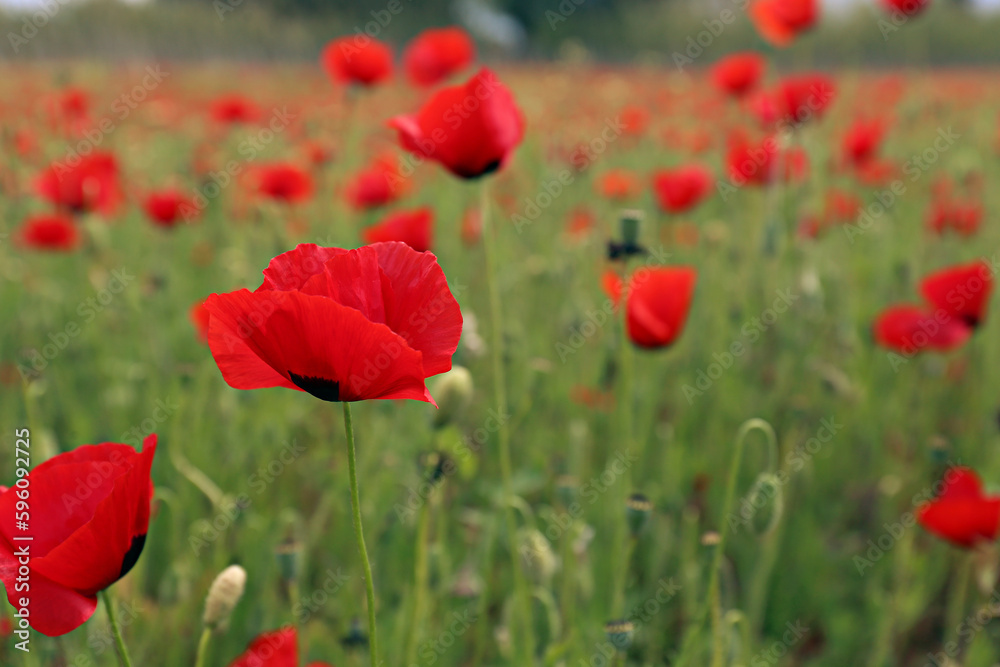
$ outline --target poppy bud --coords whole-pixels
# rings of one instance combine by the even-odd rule
[[[368,643],[368,636],[362,631],[360,621],[356,618],[352,619],[350,628],[347,634],[341,638],[340,642],[342,646],[349,650],[357,649],[363,647],[367,647]]]
[[[775,475],[768,473],[764,473],[758,476],[748,496],[749,503],[754,509],[752,528],[757,536],[763,537],[771,533],[776,527],[783,513],[783,494],[781,484]]]
[[[432,483],[436,483],[445,477],[450,469],[454,472],[454,465],[447,456],[443,453],[435,451],[423,452],[418,456],[418,466],[422,477]]]
[[[622,240],[626,247],[631,246],[635,246],[638,244],[639,232],[639,226],[643,216],[642,212],[638,210],[625,210],[621,212],[621,230]]]
[[[225,627],[235,606],[243,595],[246,581],[246,572],[240,565],[232,565],[221,572],[214,580],[207,594],[203,619],[205,626],[213,629]]]
[[[626,518],[632,537],[636,538],[647,522],[653,505],[649,499],[643,494],[636,493],[629,496],[626,502]]]
[[[626,651],[630,647],[632,643],[635,627],[631,621],[624,619],[610,621],[604,625],[604,629],[609,642],[617,649],[622,652]]]
[[[276,548],[275,553],[282,579],[287,582],[293,582],[297,580],[299,575],[300,567],[301,544],[293,538],[287,538]]]
[[[530,571],[543,581],[549,581],[558,568],[558,559],[553,552],[549,543],[542,533],[537,530],[529,530],[524,533],[519,550]]]
[[[434,381],[432,392],[438,403],[438,410],[434,416],[433,423],[435,428],[440,428],[450,423],[467,408],[472,399],[474,388],[470,372],[465,367],[453,365],[452,369],[441,375]]]

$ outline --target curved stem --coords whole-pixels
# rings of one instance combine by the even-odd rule
[[[349,473],[355,537],[362,560],[365,578],[368,611],[369,643],[370,662],[372,667],[378,667],[375,603],[374,588],[371,567],[365,543],[362,524],[356,466],[356,455],[354,434],[350,402],[343,402],[344,423],[348,446]]]
[[[205,656],[212,632],[208,627],[204,628],[201,636],[199,642],[196,655],[195,667],[204,667]]]
[[[515,639],[514,646],[520,646],[523,653],[522,664],[526,667],[533,662],[534,646],[531,617],[531,602],[519,559],[517,544],[517,524],[512,504],[513,492],[509,429],[506,423],[508,411],[505,370],[503,354],[502,314],[499,290],[497,282],[496,234],[490,221],[488,188],[485,181],[481,191],[481,217],[482,221],[486,279],[488,285],[491,327],[491,352],[495,400],[497,404],[497,410],[502,419],[497,434],[501,473],[505,500],[503,504],[513,570],[514,590],[518,611],[516,615],[523,625],[523,635],[520,642]]]
[[[100,591],[99,596],[105,607],[109,620],[116,645],[119,659],[123,667],[133,667],[122,637],[121,631],[118,623],[115,610],[107,590]]]

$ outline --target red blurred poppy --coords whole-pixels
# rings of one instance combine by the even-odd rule
[[[30,568],[30,591],[14,592],[19,566],[15,551],[25,543],[13,540],[18,533],[15,527],[17,486],[0,493],[0,579],[4,582],[10,603],[27,596],[30,610],[29,623],[32,628],[48,636],[59,636],[74,630],[91,617],[97,605],[97,593],[109,587],[128,573],[140,557],[147,534],[153,488],[150,473],[157,442],[155,434],[144,439],[141,454],[129,445],[110,443],[82,446],[41,463],[29,473],[32,534]]]
[[[287,626],[275,631],[263,633],[254,639],[243,653],[231,663],[229,667],[299,667],[299,655],[297,633],[295,626]],[[325,663],[313,662],[307,667],[330,667]]]
[[[812,118],[818,118],[823,115],[835,97],[836,89],[832,79],[822,74],[805,74],[787,78],[781,81],[775,94],[775,104],[781,119],[794,124],[802,123]]]
[[[646,130],[648,126],[650,118],[650,112],[645,108],[639,106],[631,105],[622,109],[618,117],[619,122],[621,123],[623,134],[633,136],[641,136]]]
[[[626,313],[627,329],[630,340],[640,348],[655,349],[671,345],[683,330],[689,312],[698,272],[692,267],[656,267],[639,269],[632,276],[626,295]],[[603,288],[614,303],[619,303],[623,291],[621,278],[609,271],[602,276]]]
[[[741,139],[734,142],[727,154],[727,168],[730,178],[734,184],[739,185],[749,184],[762,185],[769,183],[775,174],[775,155],[777,151],[777,138],[769,137],[757,144],[753,144]]]
[[[623,169],[613,169],[601,174],[596,183],[596,188],[600,195],[611,200],[622,200],[634,197],[639,194],[640,188],[639,180],[633,172]]]
[[[394,156],[383,156],[375,160],[372,165],[359,172],[347,185],[345,189],[346,198],[353,208],[360,210],[375,208],[395,201],[405,194],[407,190],[407,182],[400,174],[397,162]]]
[[[482,234],[482,217],[481,210],[477,207],[470,207],[465,212],[462,219],[460,234],[463,242],[466,246],[474,246],[480,241]]]
[[[985,263],[976,261],[970,264],[951,267],[936,272],[924,278],[920,286],[921,295],[933,306],[973,328],[979,326],[985,317],[985,312],[993,286],[993,274]]]
[[[402,243],[380,243],[351,250],[303,244],[273,259],[264,273],[264,283],[255,291],[244,290],[209,296],[206,305],[210,313],[209,346],[226,382],[236,389],[252,389],[278,386],[304,391],[326,401],[354,401],[370,399],[410,399],[434,402],[425,388],[425,378],[448,370],[461,333],[462,315],[436,259],[432,253],[419,253]]]
[[[484,68],[464,84],[439,90],[416,115],[394,117],[389,124],[398,131],[399,142],[405,149],[438,162],[456,176],[466,179],[473,179],[500,170],[524,137],[524,119],[511,94],[491,70]]]
[[[299,203],[312,197],[314,188],[313,179],[309,172],[291,163],[275,163],[257,167],[254,171],[254,184],[258,192],[274,200],[290,204]]]
[[[170,228],[182,220],[190,221],[197,216],[198,210],[194,198],[186,195],[173,187],[149,193],[143,204],[144,210],[150,221],[159,226]]]
[[[982,222],[983,210],[982,204],[977,202],[963,202],[947,199],[932,202],[927,217],[927,227],[936,233],[943,234],[947,231],[951,230],[963,236],[972,236],[977,232]]]
[[[983,491],[981,482],[977,474],[968,467],[950,467],[944,475],[942,489],[935,499],[920,506],[917,510],[917,520],[926,530],[958,547],[972,549],[982,542],[991,542],[996,539],[1000,525],[1000,496],[988,496]]]
[[[930,0],[881,0],[881,3],[886,10],[892,13],[900,13],[905,16],[910,17],[914,16],[920,13],[930,4]]]
[[[23,246],[40,250],[70,251],[78,247],[80,240],[80,234],[73,220],[63,215],[57,214],[41,214],[32,216],[25,220],[18,233],[17,239]]]
[[[819,0],[753,0],[753,4],[748,8],[751,18],[760,34],[773,45],[779,47],[786,47],[801,33],[813,28],[819,16]]]
[[[258,106],[252,101],[238,94],[230,94],[219,97],[210,104],[210,116],[215,122],[226,125],[255,123],[262,115]]]
[[[569,212],[565,230],[568,235],[574,239],[580,239],[590,233],[596,227],[596,218],[593,212],[589,209],[583,206],[577,206]]]
[[[757,87],[765,70],[766,62],[763,56],[755,52],[742,52],[730,55],[718,61],[711,69],[711,79],[715,86],[724,93],[739,98],[743,97]]]
[[[76,213],[97,212],[107,215],[113,212],[122,199],[119,180],[118,162],[112,153],[95,151],[86,156],[66,160],[66,164],[59,162],[53,163],[40,174],[35,183],[35,187],[39,195],[58,206]]]
[[[457,26],[426,30],[416,37],[407,47],[403,55],[404,67],[411,82],[419,86],[432,86],[446,79],[469,65],[475,59],[475,47],[472,40],[464,30]]]
[[[339,38],[328,43],[323,50],[321,56],[321,64],[330,78],[336,83],[355,84],[368,87],[381,82],[391,76],[393,56],[390,47],[382,42],[367,36],[358,34]]]
[[[905,304],[890,307],[881,313],[874,324],[873,332],[876,342],[883,347],[905,354],[913,354],[922,350],[947,351],[959,347],[965,343],[971,335],[972,329],[960,322],[946,317],[940,317],[933,311],[925,307]]]
[[[653,190],[660,207],[665,213],[680,213],[690,210],[700,203],[710,191],[712,184],[712,173],[707,169],[699,165],[689,165],[670,170],[661,170],[654,173],[653,180]]]
[[[362,237],[366,243],[397,241],[404,243],[419,252],[429,251],[432,245],[433,227],[433,212],[428,206],[410,211],[398,211],[390,214],[380,222],[363,230]]]
[[[849,165],[856,167],[869,163],[876,155],[884,137],[886,129],[885,124],[880,120],[865,120],[859,119],[854,122],[848,130],[842,141],[842,151],[844,162]]]

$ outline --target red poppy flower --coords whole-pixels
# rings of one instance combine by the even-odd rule
[[[64,90],[60,95],[58,101],[58,111],[62,118],[69,120],[79,120],[87,117],[90,105],[90,101],[88,93],[82,88],[71,87]]]
[[[175,188],[170,188],[152,192],[147,196],[143,204],[144,211],[151,221],[156,225],[169,228],[175,225],[182,220],[190,220],[197,215],[198,211],[193,198],[185,195]]]
[[[892,13],[900,13],[906,16],[914,16],[920,13],[930,4],[930,0],[881,0],[881,3],[886,10]]]
[[[764,57],[755,52],[742,52],[730,55],[717,62],[711,69],[711,77],[715,86],[724,93],[738,98],[743,97],[757,87],[764,72],[766,64]]]
[[[904,304],[890,307],[883,311],[876,320],[873,329],[874,338],[880,346],[905,354],[913,354],[922,350],[948,351],[963,345],[971,335],[972,329],[961,322],[947,317],[939,317],[930,309],[915,305]]]
[[[777,151],[776,138],[769,137],[758,144],[752,144],[744,140],[737,140],[731,147],[727,155],[727,170],[733,183],[737,185],[751,184],[758,185],[764,185],[770,182],[777,171],[775,167],[775,155]]]
[[[358,173],[346,186],[345,195],[352,207],[359,210],[365,210],[378,207],[395,201],[405,194],[408,189],[406,180],[401,177],[395,157],[384,156],[375,160],[371,166]]]
[[[788,46],[799,34],[812,28],[819,17],[819,0],[754,0],[749,9],[751,18],[760,34],[773,45],[779,47]]]
[[[368,87],[377,84],[391,76],[393,55],[389,46],[378,40],[363,35],[354,35],[338,38],[328,43],[321,53],[321,63],[331,80],[338,83],[355,84]]]
[[[982,222],[983,210],[982,204],[975,202],[961,202],[946,199],[932,202],[927,218],[927,227],[938,234],[943,234],[950,229],[963,236],[972,236],[977,232]]]
[[[74,630],[90,618],[96,607],[96,595],[126,575],[136,563],[142,551],[148,528],[153,487],[150,471],[157,444],[156,435],[145,438],[141,454],[129,445],[109,443],[83,446],[52,458],[33,469],[28,476],[31,498],[30,591],[16,592],[19,564],[15,551],[26,543],[13,539],[19,534],[15,529],[17,486],[0,493],[0,575],[11,603],[25,596],[29,599],[29,626],[48,636],[59,636]]]
[[[96,211],[105,215],[112,213],[122,199],[119,180],[118,162],[112,153],[95,151],[87,155],[74,160],[53,163],[40,174],[35,184],[36,189],[40,196],[58,206],[77,213]]]
[[[18,240],[24,246],[41,250],[70,251],[76,248],[80,242],[80,234],[73,220],[59,214],[43,214],[30,217],[24,222],[19,232]]]
[[[805,74],[784,79],[780,84],[775,94],[775,103],[781,118],[792,123],[799,124],[811,118],[818,118],[822,116],[834,99],[836,91],[833,81],[827,76],[820,74]]]
[[[647,128],[650,120],[650,113],[646,108],[634,105],[630,105],[622,109],[618,117],[624,134],[631,136],[641,136]]]
[[[927,530],[959,547],[971,549],[981,542],[991,542],[996,539],[1000,525],[1000,497],[983,494],[981,481],[975,472],[965,467],[952,467],[944,474],[942,490],[935,499],[920,506],[917,510],[917,521]]]
[[[982,262],[975,262],[970,264],[951,267],[942,270],[928,276],[921,282],[920,290],[922,295],[929,303],[972,328],[977,327],[983,320],[993,286],[993,276],[988,266]]]
[[[269,198],[285,203],[293,204],[307,200],[312,196],[314,188],[313,180],[309,172],[291,163],[275,163],[268,165],[262,165],[255,170],[255,176],[254,180],[257,191]]]
[[[404,67],[411,82],[419,86],[432,86],[444,80],[469,65],[475,59],[475,48],[471,38],[463,29],[456,27],[448,27],[439,29],[428,29],[416,37],[407,47],[403,56]]]
[[[436,161],[460,178],[473,179],[500,169],[523,139],[524,131],[523,116],[509,91],[491,70],[485,68],[464,84],[443,89],[436,93],[416,115],[400,116],[392,119],[389,124],[398,131],[400,144],[409,151]]]
[[[690,210],[702,201],[711,189],[712,181],[712,174],[705,168],[698,165],[690,165],[671,170],[662,170],[655,173],[653,179],[653,187],[658,203],[663,211],[669,213],[678,213]]]
[[[238,390],[279,386],[304,391],[327,401],[354,401],[370,399],[410,399],[434,402],[425,386],[425,378],[448,370],[461,333],[462,315],[433,253],[418,253],[403,243],[380,243],[351,250],[303,244],[273,259],[264,273],[264,282],[255,292],[245,290],[209,296],[205,304],[210,313],[209,346],[226,382]]]
[[[258,106],[250,100],[238,94],[231,94],[222,96],[213,101],[210,106],[210,115],[215,122],[227,125],[255,123],[262,115]]]
[[[853,123],[843,138],[842,145],[843,158],[846,164],[856,167],[867,164],[876,156],[886,130],[885,124],[879,119],[867,121],[859,119]]]
[[[671,345],[683,330],[689,312],[697,277],[697,271],[690,267],[658,267],[640,269],[633,274],[626,295],[626,319],[629,338],[637,346],[647,349],[655,349]],[[622,286],[621,279],[612,272],[606,272],[602,278],[604,290],[615,304],[621,300]]]
[[[433,212],[428,206],[410,211],[399,211],[391,214],[378,223],[364,230],[362,234],[364,241],[370,243],[398,241],[406,244],[418,252],[423,252],[431,249],[433,232]]]

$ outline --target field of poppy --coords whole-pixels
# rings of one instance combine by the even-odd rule
[[[0,82],[0,421],[0,577],[9,603],[0,603],[0,665],[92,667],[488,666],[980,666],[1000,662],[1000,463],[989,453],[999,437],[997,325],[990,312],[998,254],[1000,199],[986,185],[1000,177],[1000,94],[994,70],[788,70],[769,57],[815,27],[819,10],[810,0],[753,0],[747,10],[762,46],[686,67],[486,62],[466,30],[431,28],[403,46],[355,33],[332,39],[312,64],[34,63],[4,68]],[[881,7],[905,27],[928,2],[884,0]]]

